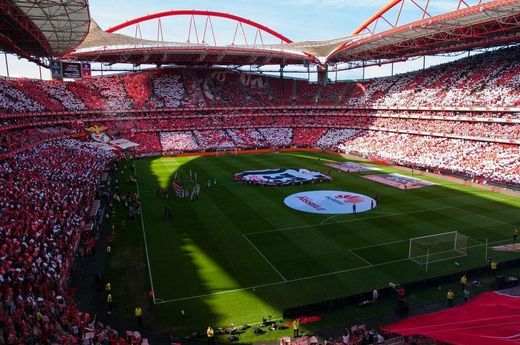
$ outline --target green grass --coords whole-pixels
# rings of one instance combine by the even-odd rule
[[[125,231],[118,231],[109,265],[109,274],[115,287],[114,296],[122,311],[130,315],[136,303],[145,306],[145,319],[159,329],[186,333],[212,325],[217,326],[258,322],[264,316],[280,317],[284,308],[345,296],[385,286],[391,281],[404,283],[483,265],[485,256],[484,242],[508,241],[518,220],[519,199],[433,178],[421,177],[439,185],[412,190],[401,190],[364,179],[359,175],[333,171],[333,182],[301,186],[269,187],[242,185],[231,180],[232,174],[245,170],[282,167],[305,168],[327,172],[324,161],[345,161],[343,157],[322,153],[293,152],[285,153],[144,159],[136,162],[136,171],[142,204],[144,231],[140,219],[128,222]],[[323,189],[344,190],[372,196],[378,194],[381,204],[371,211],[354,215],[333,216],[303,213],[288,208],[282,203],[285,197],[296,192]],[[408,259],[408,242],[410,238],[456,230],[469,237],[468,255],[432,263],[425,273],[425,267]],[[181,173],[187,185],[189,170],[196,172],[202,184],[201,199],[196,201],[157,198],[156,190],[170,185],[175,173]],[[119,182],[122,191],[134,191],[136,186],[125,182],[132,170],[129,163],[120,171]],[[162,207],[166,201],[173,209],[173,221],[164,220]],[[147,292],[150,288],[149,273],[152,279],[157,304],[147,303]],[[512,258],[514,254],[489,252],[491,256],[500,260]],[[217,178],[217,185],[207,189],[207,178]],[[118,219],[124,214],[124,208],[118,207]],[[385,172],[397,172],[391,167],[382,167]],[[148,256],[145,251],[143,232],[146,236]]]

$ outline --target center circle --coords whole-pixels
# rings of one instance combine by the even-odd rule
[[[368,211],[376,207],[377,205],[376,201],[368,196],[356,193],[344,191],[320,190],[318,191],[311,191],[295,193],[285,198],[284,201],[285,205],[293,209],[304,212],[322,214],[350,214]]]

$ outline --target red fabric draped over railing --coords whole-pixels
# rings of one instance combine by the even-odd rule
[[[449,344],[490,345],[503,345],[520,344],[520,297],[507,295],[497,292],[488,292],[481,295],[467,304],[428,314],[412,317],[385,327],[385,331],[408,336],[419,335]]]

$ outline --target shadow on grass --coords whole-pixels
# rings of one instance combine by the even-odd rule
[[[330,184],[272,188],[237,184],[231,181],[232,174],[243,170],[282,167],[304,168],[327,171],[320,160],[342,161],[341,156],[303,153],[281,154],[276,153],[244,156],[160,158],[135,162],[136,166],[153,284],[157,304],[152,304],[148,295],[150,286],[141,220],[129,221],[125,230],[117,234],[114,252],[109,264],[109,273],[118,288],[116,296],[121,299],[120,310],[126,315],[132,315],[135,303],[146,305],[146,322],[162,332],[185,335],[196,331],[203,332],[208,325],[228,327],[260,322],[263,316],[281,317],[284,308],[343,296],[386,286],[389,281],[405,282],[462,270],[483,264],[483,252],[459,261],[458,266],[449,261],[433,265],[427,274],[417,265],[407,261],[332,274],[331,268],[349,259],[306,254],[309,249],[326,254],[336,245],[348,249],[400,240],[432,233],[457,230],[478,241],[486,239],[491,242],[505,240],[511,233],[517,207],[506,203],[513,198],[503,197],[504,203],[486,197],[503,198],[498,195],[455,184],[403,191],[362,179],[357,175],[333,171],[334,181]],[[381,202],[381,210],[390,215],[377,217],[372,214],[344,216],[329,224],[319,225],[324,216],[298,213],[280,206],[284,196],[300,191],[313,189],[340,189],[372,195],[378,192]],[[169,188],[175,176],[187,187],[192,187],[195,172],[203,190],[199,201],[174,198],[171,191],[167,198],[157,196],[157,188]],[[282,231],[268,238],[248,238],[247,233],[294,226],[294,230]],[[272,340],[289,332],[289,330],[266,336],[241,336],[241,342]],[[135,187],[123,181],[132,171],[127,168],[120,177],[120,184],[129,192]],[[327,327],[346,316],[340,311],[337,320],[334,316],[316,327]],[[164,218],[165,203],[173,210],[173,220]],[[406,253],[394,253],[389,246],[386,251],[394,258],[406,258]],[[326,272],[325,276],[300,280],[317,271]],[[371,259],[376,253],[359,252],[364,258]],[[492,253],[499,260],[506,259],[511,255]],[[314,331],[315,326],[309,324],[308,329]],[[387,166],[384,171],[394,171]],[[387,308],[379,311],[387,314]]]

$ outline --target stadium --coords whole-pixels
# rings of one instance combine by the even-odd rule
[[[240,7],[199,0],[211,9],[169,9],[156,2],[139,2],[126,18],[127,9],[87,0],[0,0],[0,50],[4,53],[0,76],[0,345],[61,344],[269,344],[292,345],[519,344],[520,210],[520,0],[386,0],[367,5],[353,1],[298,1],[307,13],[301,17],[294,1],[276,3],[270,11],[255,2],[240,1]],[[331,30],[337,10],[348,12],[351,29]],[[313,27],[327,5],[331,19]]]

